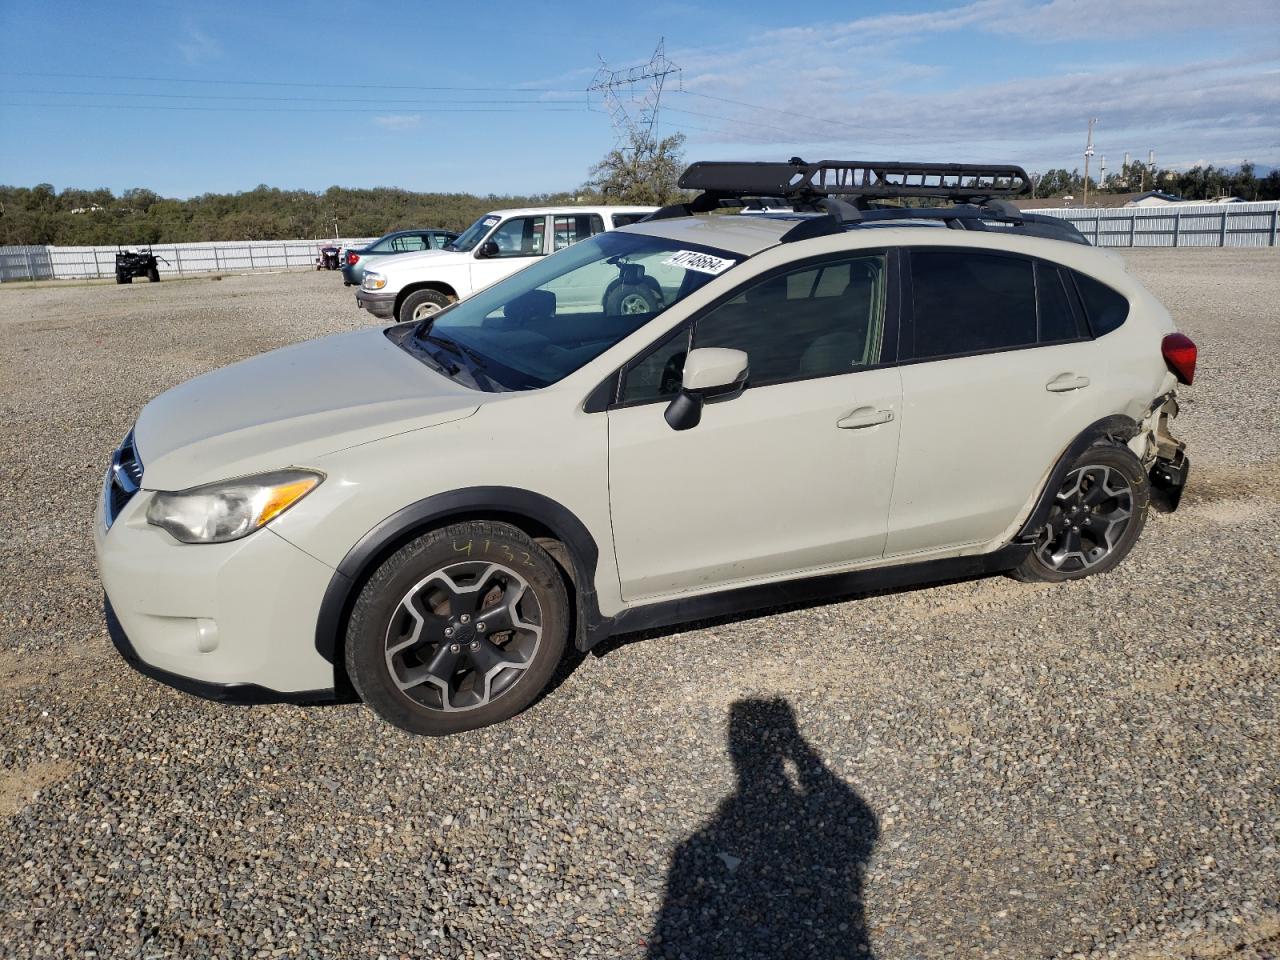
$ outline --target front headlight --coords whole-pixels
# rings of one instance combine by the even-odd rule
[[[146,514],[148,522],[163,528],[178,540],[187,543],[218,543],[238,539],[258,529],[299,501],[324,479],[324,475],[314,471],[290,469],[208,484],[177,492],[158,492],[153,495]]]
[[[375,272],[365,272],[363,280],[363,284],[367,289],[376,290],[383,289],[387,283],[386,278],[382,275]]]

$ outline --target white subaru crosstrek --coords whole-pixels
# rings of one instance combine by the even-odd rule
[[[857,210],[811,190],[796,195],[800,213],[753,217],[685,215],[731,198],[735,176],[757,194],[763,174],[694,166],[683,182],[721,184],[687,208],[664,208],[653,219],[578,242],[430,318],[296,344],[198,377],[150,401],[112,460],[98,510],[96,544],[110,634],[123,656],[144,673],[191,692],[224,700],[314,702],[351,690],[388,721],[416,733],[445,734],[504,720],[535,700],[571,642],[584,651],[611,634],[897,585],[1001,572],[1046,582],[1078,578],[1114,568],[1138,540],[1150,501],[1176,508],[1189,464],[1170,428],[1178,382],[1191,382],[1197,350],[1117,257],[1084,245],[1069,224],[1022,216],[998,199],[1003,179],[963,178],[946,196],[996,195],[990,202],[924,210]],[[649,310],[623,310],[608,285],[644,293]],[[589,311],[578,304],[584,276],[594,284]]]
[[[570,206],[497,210],[484,215],[442,249],[401,256],[376,264],[374,270],[366,271],[356,297],[357,305],[380,319],[423,320],[451,304],[581,240],[635,222],[651,214],[656,208],[635,206]],[[601,289],[584,274],[582,286],[599,296]],[[590,306],[599,309],[602,305],[598,300]]]

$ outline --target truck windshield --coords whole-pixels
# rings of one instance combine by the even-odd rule
[[[570,374],[739,262],[740,256],[722,250],[691,246],[667,239],[623,232],[607,232],[567,247],[419,324],[409,336],[395,338],[409,351],[426,354],[446,369],[466,370],[482,390],[526,390],[547,386]]]
[[[493,213],[481,217],[470,226],[461,234],[445,246],[444,249],[461,252],[466,252],[471,250],[487,235],[490,230],[500,222],[501,218]]]

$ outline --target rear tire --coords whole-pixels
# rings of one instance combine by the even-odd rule
[[[420,321],[437,314],[457,300],[444,293],[434,290],[417,290],[405,297],[398,314],[399,322]]]
[[[547,553],[522,531],[503,523],[471,521],[432,531],[407,544],[383,563],[368,580],[355,602],[346,632],[345,663],[350,680],[362,699],[383,719],[412,733],[439,737],[504,721],[527,707],[546,686],[564,653],[570,619],[566,588],[556,564]]]
[[[1091,446],[1074,461],[1056,494],[1046,524],[1037,534],[1031,551],[1011,575],[1025,582],[1063,582],[1109,571],[1118,565],[1130,552],[1142,533],[1150,500],[1149,480],[1139,460],[1128,448],[1108,442]]]
[[[158,268],[152,268],[147,272],[148,281],[153,283],[161,281]]]
[[[117,270],[116,275],[116,280],[117,284],[125,284],[130,282],[131,278],[128,277],[123,273]]]

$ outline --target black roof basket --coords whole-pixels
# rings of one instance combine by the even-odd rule
[[[1030,192],[1031,179],[1021,166],[1001,164],[915,163],[896,161],[822,161],[810,163],[794,157],[790,162],[695,162],[679,177],[680,188],[702,191],[693,201],[664,207],[647,218],[653,220],[692,215],[725,206],[741,206],[745,201],[765,196],[782,198],[797,211],[827,212],[828,217],[801,222],[781,239],[785,242],[841,232],[847,225],[865,221],[900,219],[937,220],[959,229],[986,230],[988,221],[1039,236],[1087,243],[1073,224],[1061,219],[1023,214],[1006,199]],[[872,208],[872,201],[906,198],[941,200],[963,205],[958,207]]]
[[[887,162],[877,161],[821,161],[809,164],[795,157],[790,163],[697,161],[684,171],[678,183],[681,188],[737,197],[751,194],[789,197],[817,196],[869,198],[933,197],[961,202],[1016,196],[1029,192],[1031,180],[1023,168],[1013,165]]]

